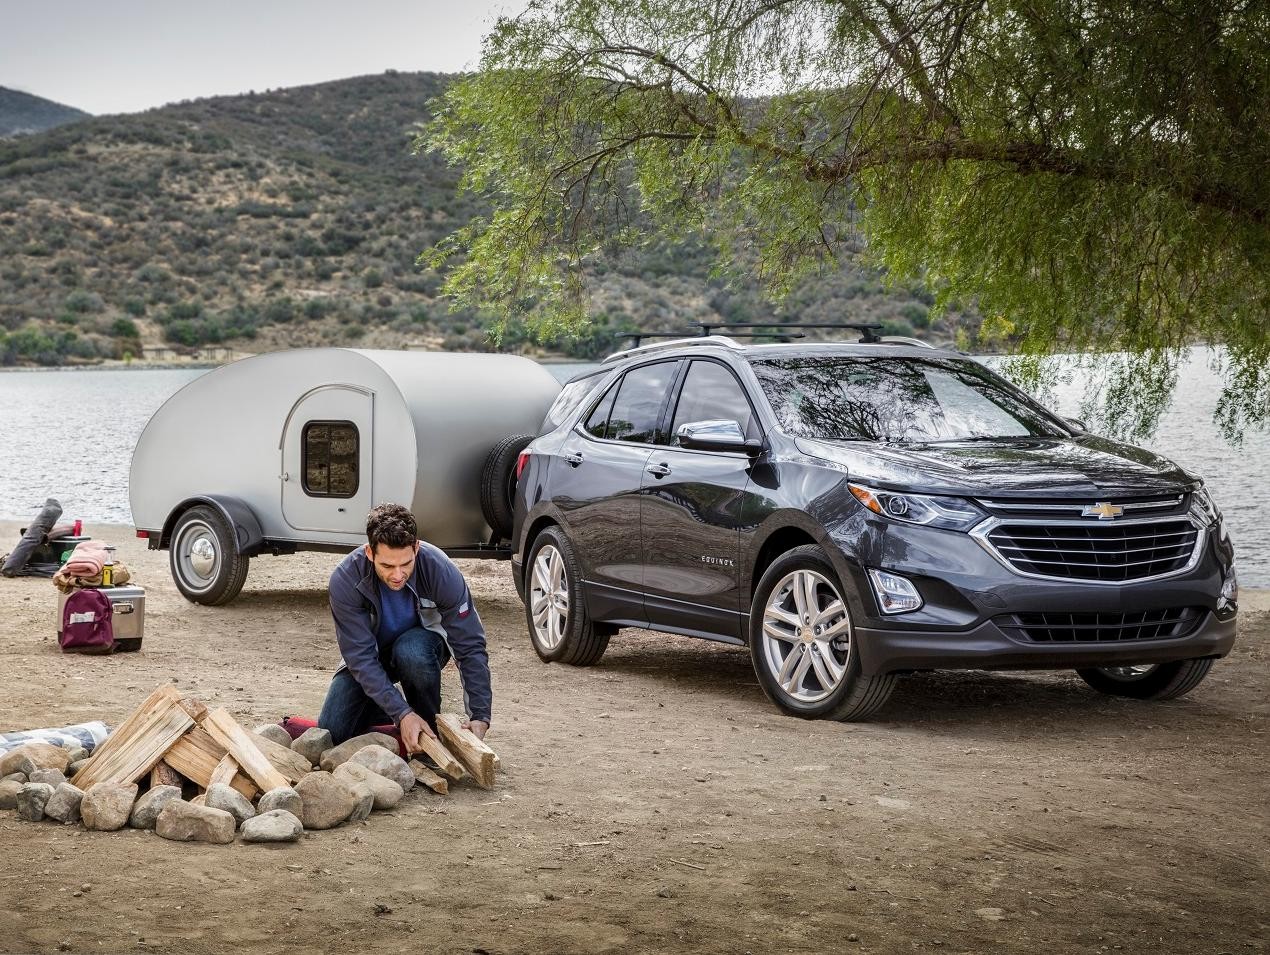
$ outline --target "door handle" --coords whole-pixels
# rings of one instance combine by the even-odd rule
[[[663,463],[650,465],[646,469],[647,473],[659,478],[669,475],[672,470],[669,465]]]
[[[570,452],[563,455],[565,461],[571,466],[576,468],[584,461],[584,457],[582,453],[578,452]]]

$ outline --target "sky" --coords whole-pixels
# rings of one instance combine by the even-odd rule
[[[501,14],[515,14],[525,7],[525,0],[227,0],[202,3],[168,0],[5,0],[0,3],[0,84],[95,114],[135,112],[182,100],[309,84],[393,70],[455,72],[477,67],[482,39]]]

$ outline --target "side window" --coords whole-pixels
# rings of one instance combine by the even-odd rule
[[[607,438],[634,443],[656,443],[658,423],[667,392],[678,366],[678,361],[667,361],[635,368],[626,374],[619,385],[607,428]]]
[[[584,429],[595,438],[602,438],[606,437],[608,422],[618,386],[614,384],[607,392],[587,418]]]
[[[684,381],[671,426],[671,443],[678,445],[675,435],[680,425],[692,422],[711,420],[730,420],[737,421],[746,437],[758,436],[751,408],[743,389],[733,374],[725,367],[717,362],[697,360],[692,362]]]
[[[356,495],[359,485],[359,434],[356,425],[349,421],[309,421],[303,428],[301,441],[302,461],[302,484],[304,492],[309,496],[322,497],[351,498]]]
[[[557,428],[578,409],[600,382],[602,375],[591,375],[585,378],[566,383],[548,411],[538,434],[544,434]]]

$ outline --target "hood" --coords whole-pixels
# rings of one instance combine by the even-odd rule
[[[980,497],[1134,497],[1183,492],[1195,486],[1198,479],[1164,457],[1124,443],[1091,435],[1081,435],[1069,438],[1046,437],[923,444],[884,444],[797,438],[794,443],[805,454],[830,461],[846,468],[851,479],[897,490]]]

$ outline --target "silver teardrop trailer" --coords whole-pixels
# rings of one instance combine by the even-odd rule
[[[129,494],[134,524],[151,549],[169,549],[171,570],[178,589],[193,603],[226,604],[242,589],[251,556],[311,550],[343,552],[364,542],[366,512],[383,500],[409,504],[419,523],[421,536],[455,557],[507,558],[511,526],[511,490],[517,453],[534,435],[560,387],[552,374],[529,359],[507,355],[401,352],[327,348],[275,352],[238,361],[207,373],[172,396],[151,418],[138,441],[131,464]]]

